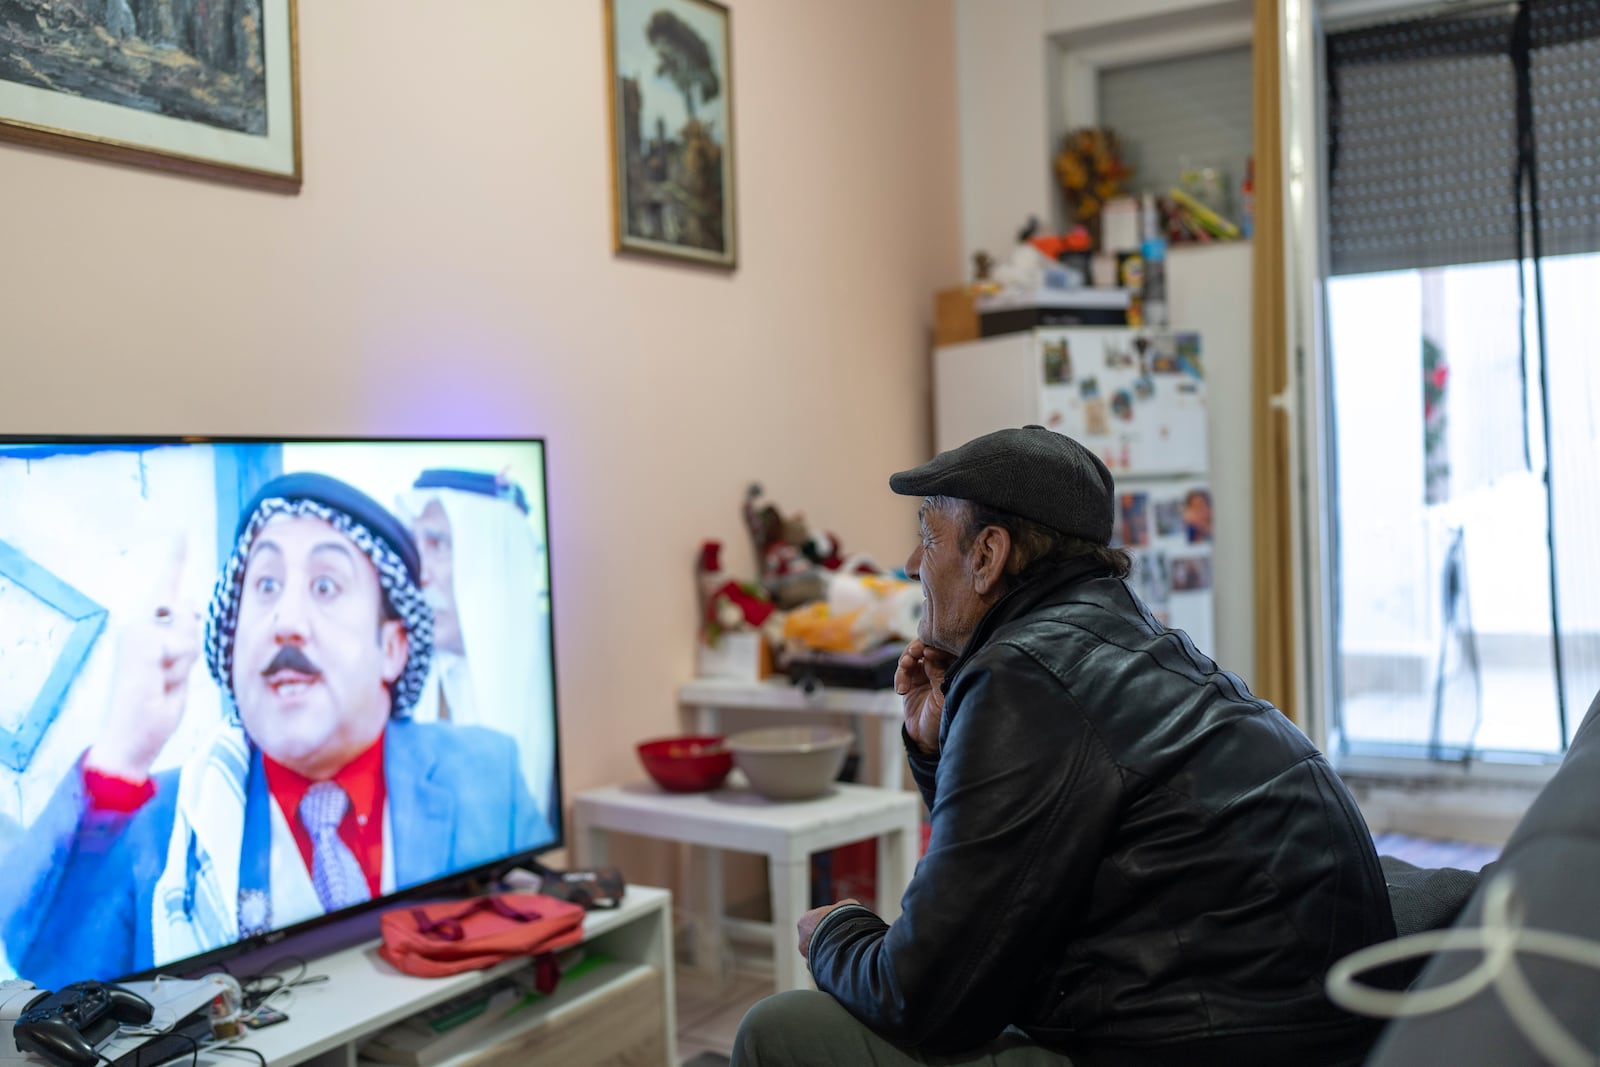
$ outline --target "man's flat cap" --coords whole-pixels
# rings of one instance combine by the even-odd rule
[[[1100,544],[1110,543],[1114,511],[1114,481],[1103,461],[1075,440],[1038,425],[994,431],[937,455],[929,463],[891,475],[890,488],[897,494],[912,496],[943,496],[967,500],[1029,519],[1067,534]]]

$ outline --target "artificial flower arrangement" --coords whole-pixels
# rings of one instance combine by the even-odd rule
[[[1116,134],[1107,128],[1083,128],[1067,134],[1054,164],[1057,177],[1063,189],[1076,221],[1087,223],[1096,218],[1107,201],[1121,194],[1133,171],[1122,158]]]

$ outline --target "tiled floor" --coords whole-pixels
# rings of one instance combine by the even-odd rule
[[[769,964],[766,973],[755,967],[740,968],[719,979],[687,966],[679,966],[675,973],[679,1063],[697,1067],[717,1061],[696,1059],[706,1053],[725,1055],[730,1053],[740,1020],[751,1005],[775,991]]]

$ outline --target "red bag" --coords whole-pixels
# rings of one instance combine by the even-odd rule
[[[581,906],[544,895],[507,893],[390,910],[381,915],[382,944],[378,953],[404,973],[432,977],[485,968],[511,958],[549,955],[581,942],[585,911]],[[540,985],[554,985],[554,960],[541,960]]]

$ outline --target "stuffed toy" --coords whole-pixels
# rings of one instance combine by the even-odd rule
[[[761,584],[779,607],[786,610],[826,596],[826,581],[817,565],[806,556],[803,547],[809,535],[801,517],[785,519],[774,504],[763,500],[763,492],[760,484],[752,484],[747,490],[743,511],[761,573]]]
[[[743,510],[761,572],[761,583],[781,610],[787,610],[828,598],[828,576],[833,572],[864,574],[879,574],[882,570],[865,554],[844,555],[836,533],[813,529],[802,512],[785,517],[777,506],[765,499],[760,484],[752,484],[747,491]]]
[[[723,632],[763,628],[777,607],[765,590],[757,583],[734,580],[723,568],[721,561],[721,542],[713,540],[703,541],[697,573],[699,587],[702,635],[708,644],[714,645]]]

